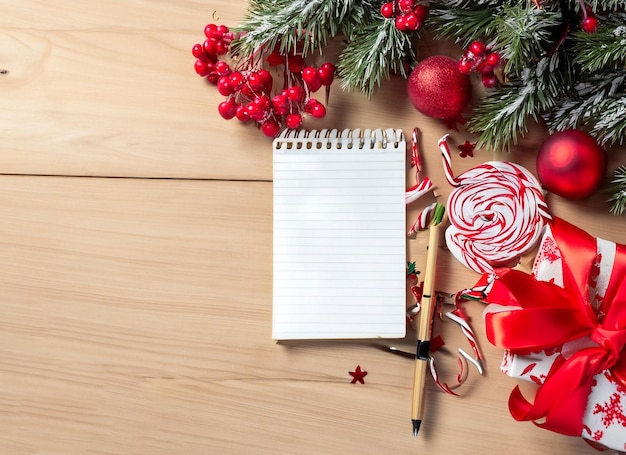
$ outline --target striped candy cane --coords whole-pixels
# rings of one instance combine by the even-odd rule
[[[427,229],[430,224],[432,213],[437,204],[436,202],[431,204],[421,211],[416,220],[408,232],[408,236],[411,236],[422,230]]]
[[[405,203],[408,204],[413,202],[418,199],[429,191],[434,188],[432,181],[427,177],[420,181],[421,163],[421,158],[419,152],[418,134],[419,130],[415,127],[412,134],[411,149],[411,166],[416,168],[416,185],[406,190],[405,199]]]

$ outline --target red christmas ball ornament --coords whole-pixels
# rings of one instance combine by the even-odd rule
[[[458,120],[469,101],[471,94],[471,84],[469,76],[460,72],[458,61],[450,57],[444,56],[432,56],[421,61],[413,70],[408,81],[408,95],[416,109],[429,117],[452,120]]]
[[[599,188],[606,173],[607,161],[607,153],[595,140],[592,136],[585,132],[573,129],[555,133],[543,142],[537,154],[537,171],[539,179],[545,189],[568,199],[582,199],[588,197]]]

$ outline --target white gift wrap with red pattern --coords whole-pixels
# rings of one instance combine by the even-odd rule
[[[612,380],[609,374],[604,372],[595,376],[595,382],[590,394],[583,421],[583,438],[615,450],[626,451],[626,387]],[[509,376],[542,384],[555,361],[561,356],[567,357],[592,342],[587,336],[551,349],[527,355],[517,355],[506,351],[500,369]],[[538,280],[552,282],[563,287],[563,269],[561,253],[554,239],[549,224],[545,229],[533,267],[532,274]],[[598,259],[595,265],[597,276],[594,286],[590,285],[589,291],[592,305],[596,311],[607,288],[613,267],[616,250],[615,243],[597,238]]]

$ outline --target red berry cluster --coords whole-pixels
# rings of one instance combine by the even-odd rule
[[[583,18],[581,22],[581,27],[584,32],[589,33],[596,33],[599,23],[599,22],[595,14],[590,6],[585,4],[584,9],[582,14]]]
[[[474,71],[480,73],[482,77],[482,82],[485,87],[490,88],[495,87],[497,80],[494,71],[502,59],[499,54],[491,51],[482,41],[473,41],[470,45],[461,58],[459,62],[459,71],[464,74],[469,74]]]
[[[249,62],[233,67],[224,60],[219,60],[218,56],[227,55],[230,42],[235,38],[224,25],[209,24],[205,28],[206,41],[202,44],[195,44],[192,49],[192,53],[196,58],[195,67],[196,73],[216,85],[219,93],[227,98],[217,106],[219,114],[226,119],[236,118],[242,122],[254,121],[259,125],[263,133],[271,137],[276,136],[284,127],[297,128],[301,126],[303,112],[317,118],[326,116],[326,108],[321,102],[309,95],[324,86],[329,87],[334,80],[335,66],[327,62],[318,67],[306,66],[303,57],[297,54],[283,55],[275,50],[268,56],[267,61],[270,66],[285,65],[285,87],[279,93],[273,94],[274,81],[270,71],[255,67]]]
[[[429,13],[428,7],[420,3],[417,3],[413,0],[395,0],[383,4],[381,8],[381,13],[383,17],[390,19],[394,19],[396,28],[401,31],[416,31],[421,28]]]
[[[204,28],[204,33],[206,38],[203,44],[195,44],[192,49],[192,54],[197,58],[194,67],[197,74],[208,79],[212,83],[217,83],[219,75],[214,66],[218,61],[218,56],[228,54],[229,46],[235,35],[229,31],[229,28],[223,25],[209,24]]]

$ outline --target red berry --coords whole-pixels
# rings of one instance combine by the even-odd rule
[[[218,110],[220,115],[225,119],[230,119],[234,118],[237,112],[238,106],[233,98],[229,98],[228,100],[224,101],[218,105]]]
[[[265,110],[269,108],[270,104],[270,99],[266,96],[257,96],[253,99],[252,103],[253,103],[261,109]]]
[[[217,25],[215,24],[207,24],[204,29],[204,33],[207,38],[211,38],[216,37]]]
[[[414,6],[414,1],[412,0],[398,0],[398,6],[400,10],[401,11],[406,13],[412,11]]]
[[[417,16],[412,12],[410,12],[405,15],[405,26],[407,30],[415,31],[419,29],[421,27],[421,23],[422,22],[418,21]]]
[[[497,79],[492,71],[491,73],[485,74],[482,75],[482,84],[487,88],[491,88],[495,87],[497,83]]]
[[[484,60],[478,64],[476,68],[476,70],[482,74],[487,75],[493,73],[493,71],[494,67],[490,65],[485,61],[487,60]]]
[[[202,77],[208,76],[214,69],[212,64],[200,59],[197,59],[194,64],[194,69],[197,74]]]
[[[229,28],[227,26],[223,25],[218,25],[216,29],[216,31],[219,35],[221,37],[225,34],[229,32]]]
[[[319,104],[319,101],[313,98],[312,98],[308,100],[304,106],[304,112],[309,113],[313,112],[312,111],[313,106]]]
[[[217,85],[218,81],[221,76],[215,71],[213,71],[206,76],[207,81],[211,83],[212,84]]]
[[[257,105],[252,102],[246,105],[245,106],[245,110],[249,118],[253,119],[254,120],[261,120],[264,114],[263,110]]]
[[[582,21],[581,26],[582,30],[586,32],[587,33],[595,33],[597,30],[599,23],[598,19],[594,16],[589,15]]]
[[[397,16],[395,20],[395,25],[397,29],[401,31],[405,31],[407,29],[406,22],[406,17],[404,14]]]
[[[293,102],[298,103],[304,98],[304,90],[299,86],[292,86],[287,89],[288,93],[287,96],[289,100]]]
[[[326,114],[326,109],[323,104],[322,104],[318,102],[312,106],[311,109],[311,115],[316,118],[323,118]]]
[[[276,95],[272,98],[272,102],[273,106],[288,106],[288,99],[286,95],[281,93],[281,94]]]
[[[250,87],[253,91],[258,92],[263,91],[265,87],[263,80],[259,77],[257,73],[253,72],[253,73],[249,74],[247,78],[246,77],[246,82]]]
[[[273,104],[272,107],[273,112],[277,115],[287,115],[289,112],[289,106],[287,105],[277,105]]]
[[[242,122],[246,122],[250,120],[250,117],[247,111],[246,106],[240,104],[237,108],[236,112],[236,116],[238,120]]]
[[[336,70],[336,66],[329,62],[325,62],[318,68],[317,73],[322,85],[329,86],[331,85],[334,79],[334,75]]]
[[[264,90],[269,93],[272,89],[273,84],[273,80],[272,76],[269,71],[265,70],[266,69],[262,69],[257,72],[257,73],[260,79],[263,80],[265,87],[264,85]]]
[[[271,119],[269,119],[264,122],[263,123],[261,127],[262,132],[267,136],[271,137],[275,137],[280,131],[280,125],[275,121]]]
[[[228,76],[231,72],[230,66],[224,61],[219,61],[215,63],[215,69],[217,73],[221,76]]]
[[[394,4],[393,2],[389,2],[384,4],[381,6],[381,12],[382,16],[386,18],[390,18],[394,17],[395,11]]]
[[[238,90],[243,86],[245,79],[243,75],[238,71],[234,71],[228,76],[230,84],[231,84],[234,90]]]
[[[192,55],[197,58],[202,58],[207,54],[205,54],[203,46],[200,44],[195,44],[192,48]]]
[[[307,84],[307,86],[310,92],[316,92],[321,88],[322,84],[320,79],[318,78],[316,81],[309,84]]]
[[[309,66],[302,68],[302,78],[307,84],[314,81],[319,78],[317,71],[315,68]]]
[[[300,127],[302,123],[302,118],[300,114],[288,114],[286,118],[286,124],[288,128],[294,129]]]
[[[273,97],[272,100],[272,107],[274,111],[277,115],[286,115],[289,111],[289,105],[287,97],[281,94]]]
[[[225,42],[222,40],[218,41],[217,41],[216,45],[215,52],[218,55],[223,55],[227,53],[228,51],[229,45]]]
[[[234,88],[231,84],[228,76],[221,76],[218,80],[217,85],[217,89],[220,94],[224,96],[228,96],[234,93]]]
[[[470,44],[469,49],[474,55],[479,56],[483,54],[486,50],[486,48],[485,44],[479,41],[475,41]]]
[[[423,22],[428,17],[429,13],[429,11],[428,7],[422,4],[417,4],[419,5],[416,5],[413,11],[414,13],[417,17],[420,22]]]
[[[486,58],[485,62],[493,67],[497,66],[500,61],[500,55],[495,52],[491,52]]]
[[[459,71],[463,74],[469,74],[472,72],[474,64],[473,62],[465,58],[461,58],[459,62]]]
[[[212,55],[216,55],[217,53],[217,42],[218,42],[216,38],[209,38],[203,42],[203,48],[206,54]]]
[[[249,74],[247,78],[247,82],[253,91],[264,91],[266,86],[265,82],[258,72],[254,72],[250,74]]]
[[[254,91],[249,85],[245,84],[241,87],[240,91],[245,97],[252,98],[255,96],[255,92]]]

